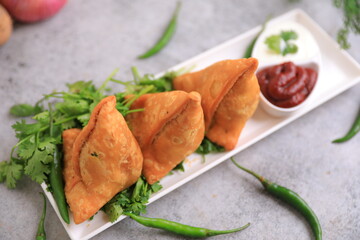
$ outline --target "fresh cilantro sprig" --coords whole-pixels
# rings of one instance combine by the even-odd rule
[[[4,162],[0,162],[0,182],[5,182],[8,188],[15,188],[17,180],[19,180],[21,177],[23,173],[23,166],[22,164],[18,164],[14,161],[9,161],[11,162],[2,161]]]
[[[344,26],[338,31],[337,37],[337,41],[343,49],[349,49],[351,46],[348,40],[348,35],[349,37],[350,32],[352,32],[356,34],[360,34],[360,2],[357,0],[333,0],[335,7],[342,9],[343,13],[343,22]]]
[[[280,34],[276,35],[272,35],[268,37],[265,39],[265,43],[268,47],[271,50],[277,54],[280,54],[284,56],[287,54],[292,54],[297,53],[298,49],[297,45],[292,42],[292,40],[296,40],[298,37],[297,33],[291,30],[289,31],[281,31]]]
[[[113,78],[117,72],[116,69],[104,82],[98,89],[91,81],[79,81],[71,84],[67,84],[68,91],[64,92],[54,92],[46,95],[33,106],[26,104],[20,104],[13,106],[10,110],[11,114],[18,117],[32,116],[29,122],[23,119],[12,125],[18,141],[12,149],[9,160],[0,162],[0,182],[5,182],[8,188],[15,188],[17,182],[23,175],[27,175],[33,180],[41,184],[43,182],[47,180],[47,176],[50,172],[50,164],[53,160],[54,151],[56,144],[62,144],[61,134],[63,130],[71,128],[83,128],[88,122],[93,108],[106,96],[106,92],[111,90],[106,86]],[[141,111],[141,109],[130,110],[131,103],[141,95],[151,90],[149,87],[145,87],[140,91],[128,99],[123,93],[115,94],[117,101],[116,107],[123,116],[134,111]],[[49,103],[53,105],[52,119],[56,134],[51,138],[49,132],[50,119],[49,112],[46,108],[48,105],[44,103]]]
[[[176,71],[170,71],[159,77],[155,77],[154,75],[150,74],[141,75],[136,67],[132,67],[131,70],[132,70],[133,80],[129,81],[122,81],[114,79],[111,79],[111,81],[122,84],[126,87],[125,95],[132,95],[141,93],[145,89],[149,89],[147,93],[154,93],[170,91],[174,90],[172,84],[173,79],[178,76],[190,71],[194,67],[188,68],[182,68]]]
[[[113,197],[102,209],[109,217],[110,221],[113,222],[117,220],[123,213],[132,213],[138,215],[141,213],[145,213],[146,209],[146,205],[149,199],[152,194],[159,191],[163,187],[159,183],[151,184],[153,185],[148,184],[142,175],[137,181],[137,182],[130,187],[122,191]]]

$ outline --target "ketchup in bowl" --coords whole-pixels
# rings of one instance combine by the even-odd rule
[[[303,102],[311,92],[313,89],[317,80],[318,75],[316,71],[310,68],[303,67],[295,65],[293,62],[289,61],[281,64],[264,68],[256,74],[259,82],[260,88],[262,93],[267,100],[278,107],[287,108],[295,107]]]

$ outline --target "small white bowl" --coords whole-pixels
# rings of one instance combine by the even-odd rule
[[[260,106],[269,114],[276,117],[287,117],[302,107],[308,102],[316,88],[320,79],[321,65],[321,56],[319,47],[311,33],[303,26],[298,23],[291,21],[285,21],[287,22],[275,23],[267,26],[265,30],[258,38],[253,50],[252,57],[257,58],[259,62],[258,72],[259,71],[267,67],[278,65],[290,61],[298,66],[311,68],[317,72],[318,76],[314,87],[311,92],[302,103],[290,108],[284,108],[276,106],[266,99],[262,93],[260,93]],[[271,35],[278,34],[282,31],[287,31],[289,30],[293,30],[298,33],[298,39],[293,41],[298,47],[298,52],[295,54],[290,54],[283,56],[271,52],[264,43],[266,38]]]
[[[309,100],[313,94],[313,93],[316,89],[319,78],[320,69],[320,65],[318,63],[314,62],[308,62],[310,63],[297,64],[295,65],[303,67],[310,68],[316,71],[318,75],[317,80],[312,90],[303,102],[293,107],[287,108],[279,107],[275,105],[268,100],[266,98],[261,92],[260,94],[260,104],[261,108],[271,115],[277,117],[287,117],[305,105]],[[260,68],[259,67],[258,71],[267,67],[264,66]],[[268,65],[268,67],[272,66],[273,65]]]

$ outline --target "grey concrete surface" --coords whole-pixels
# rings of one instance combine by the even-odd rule
[[[83,79],[100,84],[116,67],[120,67],[119,78],[130,79],[130,66],[136,66],[144,73],[157,73],[215,46],[262,23],[269,14],[276,16],[295,8],[304,9],[333,39],[342,24],[341,11],[332,6],[332,1],[324,0],[315,1],[303,0],[294,2],[285,0],[261,1],[183,0],[177,32],[168,46],[158,56],[145,60],[137,60],[136,56],[149,48],[158,39],[170,16],[177,1],[153,0],[143,1],[109,0],[71,0],[60,13],[49,20],[34,24],[17,24],[9,42],[0,48],[0,126],[1,160],[7,160],[12,146],[17,143],[11,126],[16,120],[8,114],[9,107],[16,103],[23,102],[34,103],[45,93],[65,89],[65,83]],[[331,144],[331,140],[346,132],[354,119],[360,104],[360,86],[357,85],[329,101],[259,142],[236,155],[235,159],[242,162],[246,166],[299,193],[312,207],[317,214],[322,225],[324,239],[330,240],[345,239],[360,239],[360,135],[345,144],[337,145]],[[253,226],[240,233],[216,237],[212,239],[276,239],[299,240],[312,238],[311,230],[303,218],[292,209],[266,194],[254,179],[237,170],[230,162],[226,161],[164,197],[148,206],[148,216],[161,217],[190,224],[212,228],[231,228],[251,222]],[[15,190],[9,190],[0,183],[0,239],[34,239],[42,207],[39,196],[40,186],[24,178]],[[146,228],[126,219],[94,237],[94,239],[183,239],[160,231]],[[46,221],[48,239],[69,239],[53,209],[49,206]],[[352,47],[348,52],[360,63],[360,36],[350,35]]]

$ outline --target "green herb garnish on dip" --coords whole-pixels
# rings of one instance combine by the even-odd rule
[[[295,54],[298,50],[298,46],[291,41],[294,40],[298,39],[298,34],[294,31],[290,30],[288,31],[281,31],[280,34],[276,35],[272,35],[268,37],[265,39],[265,43],[271,51],[275,52],[277,54],[281,54],[283,57],[287,54]]]

